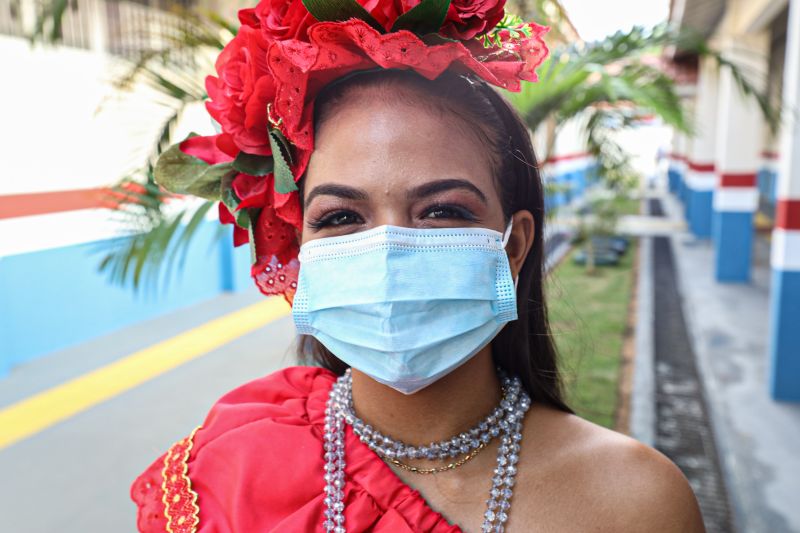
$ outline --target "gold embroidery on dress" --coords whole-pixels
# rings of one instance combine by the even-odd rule
[[[188,470],[188,461],[193,444],[193,440],[196,433],[202,426],[198,426],[189,436],[175,443],[167,452],[164,459],[164,467],[162,471],[162,500],[167,521],[166,529],[170,533],[196,533],[199,522],[199,508],[196,502],[198,495],[191,487],[191,481],[187,474]]]

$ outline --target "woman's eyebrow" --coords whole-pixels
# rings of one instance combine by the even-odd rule
[[[313,188],[309,193],[304,202],[307,207],[315,197],[322,195],[327,195],[354,200],[365,200],[369,197],[363,190],[344,185],[336,184],[323,184]]]
[[[428,196],[445,191],[455,189],[463,189],[473,193],[486,205],[487,199],[483,192],[471,182],[464,179],[451,178],[434,181],[423,184],[412,189],[408,193],[408,197],[413,200],[419,199]]]

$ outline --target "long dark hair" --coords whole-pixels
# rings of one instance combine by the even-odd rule
[[[532,213],[535,222],[534,243],[520,271],[517,292],[518,319],[507,324],[491,342],[494,362],[513,375],[519,376],[532,400],[572,413],[565,401],[557,361],[557,352],[550,332],[543,286],[544,270],[544,191],[529,132],[519,115],[509,102],[483,81],[448,71],[431,81],[411,71],[380,70],[358,73],[332,83],[321,92],[315,101],[315,129],[337,106],[354,91],[368,87],[381,89],[394,100],[407,100],[417,105],[425,105],[446,113],[453,113],[486,144],[494,164],[495,175],[506,223],[516,211],[526,210]],[[299,336],[298,344],[301,360],[321,366],[341,375],[348,367],[312,336]],[[420,94],[430,97],[421,100]]]

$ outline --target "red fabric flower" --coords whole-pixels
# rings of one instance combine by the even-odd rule
[[[421,0],[359,0],[359,2],[386,31],[390,31],[397,18],[414,7],[419,4]]]
[[[208,112],[221,126],[224,132],[229,135],[236,147],[250,154],[263,155],[271,155],[268,137],[267,123],[264,119],[267,105],[274,95],[275,87],[264,60],[269,43],[263,37],[258,30],[249,26],[242,26],[236,37],[224,48],[216,62],[218,77],[210,76],[206,77],[206,89],[210,98],[206,105]]]
[[[462,40],[469,40],[490,30],[503,18],[505,0],[451,0],[446,19],[440,33],[452,38]]]
[[[233,235],[234,246],[240,246],[249,242],[249,235],[247,230],[236,225],[234,217],[224,203],[220,202],[218,205],[218,213],[219,219],[222,224],[234,224]]]
[[[296,39],[305,40],[309,26],[317,21],[307,10],[300,0],[262,0],[255,8],[254,15],[258,20],[262,33],[267,40],[275,40]]]
[[[279,217],[274,209],[267,207],[262,210],[254,230],[256,257],[256,263],[252,266],[251,274],[261,292],[266,295],[283,295],[291,303],[297,284],[297,277],[299,270],[299,262],[297,258],[299,247],[296,231],[292,224],[286,222]]]
[[[218,140],[221,135],[213,136],[196,136],[190,137],[181,142],[179,146],[180,150],[188,155],[194,156],[208,164],[213,165],[230,161],[235,157],[218,148]]]

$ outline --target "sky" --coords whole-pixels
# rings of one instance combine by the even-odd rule
[[[561,4],[566,10],[571,20],[582,38],[586,41],[598,40],[619,30],[629,30],[633,25],[653,26],[667,19],[669,8],[669,0],[561,0]]]

